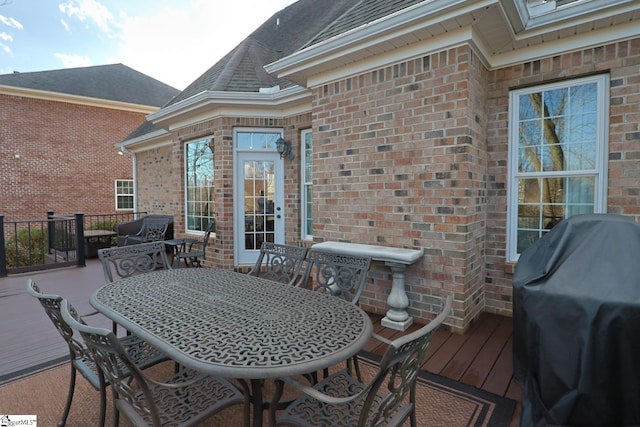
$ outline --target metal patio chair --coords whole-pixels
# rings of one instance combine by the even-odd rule
[[[356,380],[344,370],[331,375],[312,388],[292,378],[279,378],[278,393],[282,391],[282,383],[290,384],[305,393],[290,405],[278,419],[276,425],[293,426],[401,426],[408,418],[412,427],[417,427],[415,411],[415,392],[418,373],[426,358],[427,349],[434,333],[450,313],[452,305],[452,296],[446,298],[442,312],[428,324],[417,331],[391,341],[378,335],[373,337],[389,345],[381,360],[377,374],[366,384]],[[270,415],[274,420],[275,410]]]
[[[334,296],[342,298],[357,305],[365,284],[366,277],[371,265],[371,256],[359,256],[322,251],[312,248],[308,253],[306,261],[307,265],[303,275],[297,286],[311,288],[317,291],[329,293]],[[347,361],[347,370],[351,372],[355,371],[356,378],[361,379],[357,356],[354,356]],[[324,369],[324,376],[328,376],[328,369]]]
[[[114,273],[120,278],[124,278],[139,274],[154,271],[161,268],[170,269],[170,267],[166,253],[166,247],[163,241],[158,241],[134,245],[106,248],[98,250],[98,257],[102,264],[106,283],[114,282]]]
[[[177,267],[182,259],[187,267],[201,267],[201,261],[206,259],[206,249],[210,240],[210,236],[215,226],[215,221],[211,220],[207,227],[202,241],[197,241],[189,244],[188,250],[184,251],[180,251],[175,255]]]
[[[98,256],[103,268],[103,272],[107,283],[114,282],[114,273],[119,278],[126,278],[138,274],[150,272],[159,269],[171,269],[168,260],[166,252],[166,247],[163,241],[157,241],[133,245],[98,249]],[[117,335],[117,324],[114,320],[113,325],[113,332]]]
[[[164,241],[169,224],[169,220],[165,219],[146,219],[143,223],[142,227],[139,232],[132,237],[136,237],[136,241],[141,241],[142,243],[160,241]],[[124,239],[124,245],[128,245],[128,239],[133,236],[126,235]]]
[[[105,387],[110,383],[101,381],[99,372],[93,358],[82,341],[73,335],[73,330],[61,316],[61,305],[63,298],[58,295],[42,293],[40,289],[33,280],[29,279],[26,286],[28,294],[38,299],[50,319],[68,346],[69,351],[71,372],[68,394],[62,417],[57,426],[61,427],[65,425],[69,414],[74,394],[77,372],[84,376],[91,385],[100,392],[100,426],[104,426],[106,411],[106,392]],[[118,339],[122,348],[139,367],[143,369],[165,361],[168,357],[155,348],[147,344],[134,335]],[[127,375],[127,371],[123,371],[123,375]],[[88,315],[98,314],[96,312]]]
[[[267,242],[263,242],[261,246],[259,256],[254,266],[248,274],[285,284],[292,285],[299,279],[299,275],[307,253],[308,249],[304,247]]]
[[[102,382],[107,381],[111,384],[115,414],[114,422],[116,426],[120,411],[136,426],[171,427],[180,427],[195,426],[224,409],[235,404],[244,404],[245,418],[249,412],[243,393],[229,381],[203,374],[191,369],[186,368],[165,379],[157,380],[146,375],[129,355],[117,337],[108,329],[92,327],[81,321],[75,311],[66,300],[61,304],[62,318],[76,331],[82,336],[102,373],[100,377]]]
[[[306,261],[307,265],[304,273],[297,286],[309,288],[343,298],[348,301],[357,304],[364,287],[365,282],[371,263],[371,256],[360,256],[321,251],[312,248],[308,253]]]

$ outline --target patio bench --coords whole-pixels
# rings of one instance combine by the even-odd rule
[[[409,316],[406,310],[409,302],[405,289],[404,271],[410,265],[421,259],[424,254],[424,249],[411,249],[385,246],[330,241],[314,244],[313,248],[325,251],[353,255],[366,255],[371,257],[373,261],[381,261],[391,270],[393,279],[391,291],[386,302],[390,308],[381,322],[383,326],[402,331],[406,330],[413,323],[413,318]]]

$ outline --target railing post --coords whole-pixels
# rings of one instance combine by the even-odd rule
[[[54,250],[55,240],[55,224],[52,220],[54,216],[54,211],[50,210],[48,211],[47,212],[47,217],[48,221],[47,221],[48,243],[48,251],[50,254],[53,248]]]
[[[6,250],[5,246],[4,227],[4,216],[0,214],[0,277],[7,277],[8,275],[6,264]]]
[[[77,267],[86,267],[86,253],[85,249],[84,228],[84,213],[75,213],[76,231],[76,245]]]

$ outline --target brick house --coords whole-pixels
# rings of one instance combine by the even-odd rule
[[[131,157],[121,153],[115,146],[143,121],[146,115],[156,111],[178,93],[178,90],[121,64],[0,75],[0,187],[3,201],[0,212],[8,221],[22,221],[45,217],[48,209],[62,215],[80,212],[87,214],[107,214],[131,210],[133,206],[133,174]]]
[[[419,319],[431,318],[446,293],[455,295],[454,312],[446,323],[463,332],[482,311],[512,315],[512,276],[519,254],[562,218],[581,213],[616,213],[640,219],[640,8],[638,1],[574,0],[393,1],[373,0],[300,0],[271,18],[121,143],[136,156],[138,209],[176,215],[176,232],[197,234],[211,217],[216,219],[216,236],[206,259],[210,265],[241,270],[254,261],[261,240],[310,245],[317,242],[338,241],[424,249],[424,257],[406,270],[407,312]],[[360,304],[367,310],[384,313],[391,283],[389,270],[375,262]],[[293,156],[277,154],[277,139],[291,143]]]

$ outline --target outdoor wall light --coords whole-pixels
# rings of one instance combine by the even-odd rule
[[[290,161],[293,160],[294,156],[292,149],[291,142],[287,141],[286,141],[282,138],[278,138],[275,143],[276,143],[276,147],[278,152],[279,153],[281,158],[284,158],[286,155]]]

